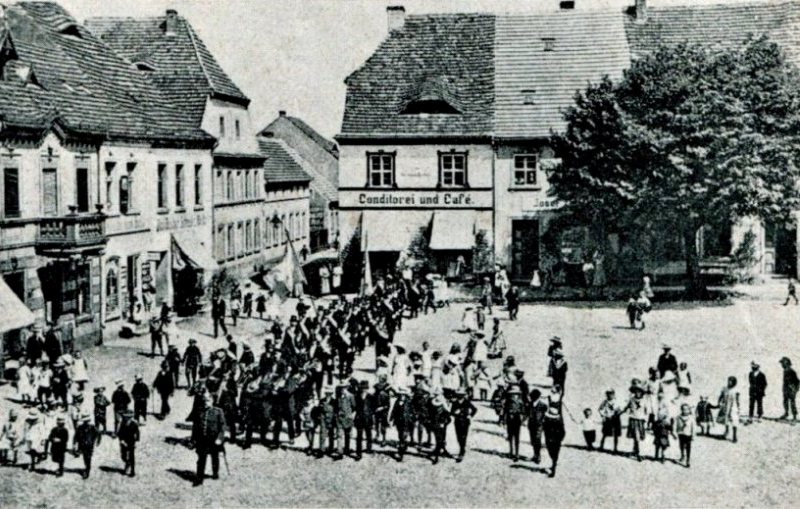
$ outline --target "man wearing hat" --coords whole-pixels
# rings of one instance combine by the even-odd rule
[[[336,445],[337,438],[336,419],[336,402],[333,396],[335,390],[330,386],[325,386],[322,391],[322,398],[319,403],[320,433],[320,450],[329,455],[333,455]]]
[[[375,401],[375,425],[376,435],[380,445],[385,444],[388,425],[390,406],[390,387],[388,383],[386,374],[379,374],[378,381],[375,385],[373,394]]]
[[[413,432],[415,418],[413,408],[409,397],[411,393],[407,387],[401,386],[395,390],[397,398],[392,409],[388,421],[396,427],[398,436],[397,459],[402,462],[407,446],[409,434]],[[376,386],[376,395],[378,395],[377,390]]]
[[[353,393],[350,391],[347,383],[341,383],[337,389],[337,396],[336,425],[342,434],[339,446],[339,457],[350,455],[350,440],[356,412],[356,402]]]
[[[80,419],[80,423],[76,428],[74,440],[78,451],[82,456],[84,463],[84,471],[82,475],[83,479],[87,479],[90,474],[92,460],[95,444],[99,440],[99,435],[96,427],[91,421],[91,415],[85,412]]]
[[[113,435],[117,434],[122,421],[122,413],[127,410],[131,402],[131,397],[124,388],[123,380],[119,379],[115,381],[116,388],[111,398],[114,414],[114,431]]]
[[[138,422],[136,423],[146,422],[148,400],[150,396],[150,391],[147,385],[143,381],[142,375],[137,373],[135,376],[135,381],[132,387],[131,394],[133,405],[134,419]]]
[[[554,386],[557,385],[561,387],[563,394],[564,390],[568,368],[568,364],[564,358],[563,350],[560,347],[553,350],[550,365],[550,371]]]
[[[159,394],[161,403],[159,415],[159,419],[163,419],[169,414],[171,409],[169,403],[169,399],[174,392],[175,388],[174,382],[177,374],[168,370],[169,366],[167,360],[161,363],[161,367],[154,380],[152,385],[155,390]],[[145,409],[146,407],[146,399],[145,401]],[[169,348],[172,349],[174,345]]]
[[[122,418],[117,435],[119,441],[121,458],[124,464],[123,475],[127,473],[131,477],[135,477],[135,452],[136,444],[139,440],[140,436],[138,423],[133,419],[134,415],[132,411],[126,409],[121,413]]]
[[[665,344],[663,347],[663,353],[659,356],[657,364],[657,369],[659,373],[659,378],[663,379],[666,373],[669,371],[676,374],[678,370],[678,363],[676,357],[671,352],[671,347]]]
[[[432,463],[437,464],[440,456],[452,457],[446,449],[446,438],[447,428],[451,419],[450,413],[447,407],[447,400],[443,395],[439,394],[431,401],[431,423],[434,436],[435,444],[432,454]]]
[[[767,380],[765,375],[760,369],[759,365],[754,360],[751,364],[751,371],[748,376],[749,386],[749,417],[752,422],[754,416],[754,412],[757,408],[757,415],[760,420],[763,416],[763,400],[767,386]]]
[[[356,435],[356,460],[361,460],[363,449],[363,441],[366,440],[366,450],[367,454],[372,453],[372,448],[373,438],[372,431],[375,414],[375,400],[374,395],[369,393],[369,383],[366,379],[359,382],[359,391],[355,401],[355,407],[356,415],[355,419]]]
[[[456,461],[461,462],[465,454],[467,441],[471,420],[477,412],[477,408],[473,404],[467,396],[466,390],[463,387],[456,390],[455,395],[455,399],[451,406],[451,413],[453,417],[455,430],[459,449],[459,453]]]
[[[52,461],[58,465],[58,469],[56,475],[60,477],[63,476],[66,451],[69,437],[69,433],[65,425],[65,418],[62,416],[58,416],[56,426],[51,429],[47,442],[49,445],[50,453]]]
[[[521,425],[525,414],[525,404],[522,395],[522,390],[518,384],[512,382],[506,391],[506,396],[503,412],[507,429],[507,438],[509,445],[509,455],[516,463],[519,458],[519,449]]]
[[[783,401],[784,413],[780,419],[787,419],[791,410],[793,420],[797,419],[796,395],[800,386],[800,381],[796,372],[792,367],[791,360],[787,357],[783,357],[780,361],[783,368]]]
[[[243,343],[242,346],[243,351],[240,357],[239,362],[243,367],[248,367],[255,363],[255,358],[251,348],[248,343]]]
[[[107,432],[107,407],[111,404],[105,394],[105,387],[101,387],[94,388],[94,412],[95,426],[98,430],[97,443],[99,445],[102,434]]]
[[[530,394],[529,399],[529,403],[527,406],[527,423],[530,441],[533,449],[533,454],[532,461],[537,464],[540,464],[544,420],[548,406],[541,397],[541,391],[537,389],[533,389]]]
[[[202,363],[202,355],[200,350],[197,346],[197,340],[191,337],[188,341],[188,345],[184,352],[182,360],[185,370],[185,374],[187,382],[187,388],[193,387],[197,379],[198,368]]]
[[[197,468],[194,486],[202,485],[205,477],[205,469],[207,458],[211,455],[212,471],[212,478],[217,480],[219,472],[219,454],[223,449],[223,445],[226,429],[223,411],[213,405],[213,396],[206,391],[203,398],[203,406],[193,424],[191,438],[197,454]]]
[[[173,344],[169,345],[167,355],[165,361],[167,364],[169,372],[173,379],[172,385],[174,390],[179,387],[179,379],[180,369],[182,362],[182,357],[178,350],[177,345]]]
[[[626,407],[619,413],[630,412],[630,416],[628,422],[628,429],[627,434],[628,438],[633,440],[633,454],[638,461],[641,461],[640,450],[640,442],[644,440],[645,436],[645,427],[648,412],[646,402],[644,398],[645,393],[644,382],[633,378],[630,389],[631,396]]]
[[[66,370],[64,361],[62,359],[58,359],[53,366],[53,373],[51,379],[51,387],[54,399],[64,405],[67,405],[67,396],[70,383],[69,375]]]

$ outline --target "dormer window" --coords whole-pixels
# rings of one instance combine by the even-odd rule
[[[7,80],[6,69],[8,62],[17,60],[18,56],[10,35],[6,35],[0,46],[0,79]]]
[[[432,100],[418,100],[408,103],[401,113],[404,114],[459,114],[460,112],[446,101],[438,99]]]
[[[555,50],[555,38],[551,37],[545,37],[547,38],[542,38],[543,46],[543,50],[546,52],[551,52]]]
[[[83,38],[77,25],[71,24],[59,30],[59,33],[63,35],[79,38]]]
[[[521,91],[523,99],[523,105],[536,105],[536,91],[532,89],[525,89]]]
[[[447,78],[442,76],[426,77],[422,79],[406,92],[405,104],[400,114],[461,114],[454,84]]]
[[[139,71],[146,72],[153,72],[156,70],[154,66],[146,62],[136,62],[134,65],[135,69]]]

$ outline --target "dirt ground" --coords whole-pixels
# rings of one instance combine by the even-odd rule
[[[741,300],[729,306],[658,308],[649,315],[645,331],[628,331],[622,308],[579,305],[524,305],[516,322],[502,321],[510,350],[532,384],[547,385],[545,352],[551,335],[561,336],[569,365],[566,404],[576,418],[583,407],[598,408],[605,390],[613,387],[624,401],[631,378],[646,376],[648,366],[654,365],[664,342],[669,343],[679,361],[687,361],[694,381],[693,394],[708,394],[714,401],[729,374],[740,378],[743,412],[747,412],[747,375],[751,359],[760,362],[769,382],[765,404],[767,420],[740,428],[738,444],[714,438],[696,437],[690,470],[668,460],[666,465],[651,461],[651,437],[644,447],[645,460],[640,463],[626,456],[585,450],[579,426],[569,421],[557,478],[549,479],[540,467],[550,466],[546,454],[542,465],[508,459],[504,432],[488,405],[481,403],[472,427],[467,455],[461,464],[446,459],[436,465],[414,451],[400,464],[382,450],[360,461],[316,459],[303,455],[304,438],[277,451],[256,446],[246,451],[228,444],[229,476],[223,466],[221,479],[195,489],[191,485],[196,455],[182,444],[191,431],[181,420],[189,413],[189,401],[182,390],[173,401],[173,413],[163,422],[149,416],[137,453],[137,478],[122,477],[117,442],[106,437],[96,453],[92,477],[84,482],[80,477],[81,458],[68,457],[66,476],[57,479],[48,460],[36,474],[14,467],[0,468],[0,506],[66,507],[331,506],[441,506],[446,507],[529,506],[790,506],[800,497],[799,429],[794,423],[773,420],[782,413],[780,356],[787,355],[800,364],[800,308],[770,302]],[[86,353],[91,372],[90,388],[101,383],[111,390],[113,379],[124,378],[129,388],[137,371],[152,381],[159,361],[148,357],[149,338],[114,340]],[[466,342],[466,336],[458,332],[463,305],[457,305],[406,323],[396,339],[413,348],[428,340],[434,348],[445,350],[455,341]],[[207,320],[198,319],[182,323],[181,351],[189,334],[198,338],[202,350],[218,344],[204,334],[209,328]],[[264,322],[252,320],[235,329],[237,336],[248,337],[264,329]],[[0,418],[6,419],[13,388],[1,387]],[[373,359],[369,355],[359,360],[358,377],[369,378]],[[523,432],[522,452],[528,459],[532,451]],[[669,460],[678,458],[676,442],[666,451]],[[630,442],[622,439],[621,450],[630,451]],[[450,449],[455,450],[455,438],[451,429]],[[257,356],[261,346],[252,340]]]

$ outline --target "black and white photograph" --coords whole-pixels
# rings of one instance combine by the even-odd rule
[[[792,507],[800,497],[798,406],[800,353],[800,0],[0,0],[0,508],[476,507],[565,508]]]

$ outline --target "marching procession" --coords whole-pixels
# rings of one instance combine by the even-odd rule
[[[399,275],[379,280],[371,294],[349,299],[343,296],[324,302],[301,298],[287,322],[276,315],[263,323],[262,349],[257,356],[248,342],[235,340],[232,323],[224,347],[206,350],[192,337],[182,353],[167,340],[167,352],[161,359],[158,373],[149,385],[139,373],[129,389],[121,378],[108,398],[104,386],[92,387],[94,397],[89,396],[90,369],[80,351],[62,355],[57,341],[38,330],[28,344],[26,362],[18,371],[16,405],[4,413],[0,435],[0,461],[6,464],[26,463],[35,471],[49,454],[60,476],[69,453],[83,458],[82,478],[89,478],[94,448],[106,434],[118,441],[124,474],[135,477],[137,444],[150,413],[162,420],[171,418],[170,399],[183,387],[192,399],[192,409],[186,420],[193,424],[187,443],[197,454],[195,485],[204,483],[207,458],[211,459],[213,479],[219,477],[220,455],[227,466],[226,446],[252,447],[255,434],[266,448],[294,447],[299,439],[305,455],[357,460],[380,451],[401,463],[407,455],[426,457],[433,464],[452,457],[459,464],[469,450],[470,426],[479,405],[490,405],[506,434],[510,461],[520,462],[520,434],[527,425],[533,464],[541,463],[543,441],[550,460],[548,476],[555,477],[561,445],[565,437],[565,416],[582,429],[587,450],[605,450],[607,438],[617,455],[625,415],[632,457],[641,462],[647,435],[652,435],[654,459],[663,462],[672,437],[678,439],[681,464],[689,468],[693,436],[710,434],[714,422],[725,427],[724,437],[736,442],[741,410],[736,377],[732,375],[717,400],[702,396],[696,401],[687,362],[679,362],[667,344],[646,378],[632,378],[627,401],[620,401],[610,388],[596,410],[570,408],[567,386],[568,367],[561,337],[552,337],[546,353],[548,384],[532,384],[507,349],[498,308],[490,309],[495,299],[485,296],[473,307],[467,306],[459,331],[467,341],[453,343],[448,351],[432,350],[426,340],[417,351],[394,339],[406,319],[420,315],[408,294],[418,287]],[[762,418],[766,379],[754,361],[749,378],[750,421]],[[797,375],[787,357],[782,358],[785,418],[796,418]],[[354,361],[374,349],[375,369],[355,370]],[[457,444],[448,444],[448,427],[453,426]],[[170,310],[162,310],[160,320],[170,322]],[[105,420],[109,406],[113,415],[113,425]],[[155,392],[159,394],[160,408],[155,412]],[[216,307],[223,297],[215,294]],[[240,298],[236,289],[230,298]]]

